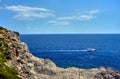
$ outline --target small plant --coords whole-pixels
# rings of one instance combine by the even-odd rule
[[[11,53],[9,52],[9,48],[7,44],[4,40],[0,39],[0,79],[22,79],[17,76],[18,75],[18,71],[16,69],[12,68],[9,67],[4,64],[4,62],[5,62],[10,59],[11,59]]]

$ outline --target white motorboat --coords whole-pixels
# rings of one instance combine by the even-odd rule
[[[89,52],[92,52],[96,50],[97,49],[91,48],[87,48],[88,53]]]

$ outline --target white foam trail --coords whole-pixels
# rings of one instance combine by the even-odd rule
[[[61,52],[86,52],[88,50],[39,50],[42,51],[51,51],[55,52],[53,51],[58,52],[56,51]]]

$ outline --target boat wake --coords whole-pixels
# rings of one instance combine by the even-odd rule
[[[87,48],[86,50],[39,50],[41,51],[45,51],[48,52],[46,51],[53,52],[87,52]]]
[[[97,49],[90,48],[86,48],[88,49],[80,50],[64,50],[66,49],[62,50],[40,50],[38,51],[47,52],[92,52],[96,50]]]

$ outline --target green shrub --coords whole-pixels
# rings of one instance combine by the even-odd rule
[[[3,41],[5,40],[0,39],[0,79],[22,79],[17,76],[18,75],[18,71],[16,69],[12,68],[9,67],[4,64],[4,62],[8,61],[7,60],[11,58],[11,55],[9,51],[9,48],[6,42]]]

